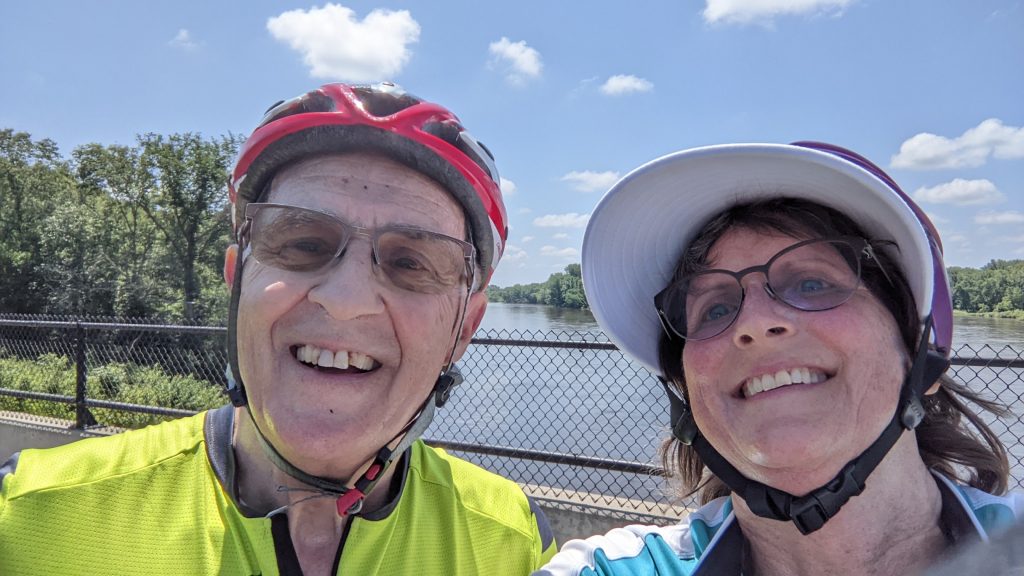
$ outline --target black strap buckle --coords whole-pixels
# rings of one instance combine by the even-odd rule
[[[826,521],[836,514],[849,499],[861,493],[864,487],[853,475],[855,467],[852,463],[846,466],[834,480],[825,486],[808,494],[803,497],[793,500],[789,508],[789,516],[801,533],[805,535],[820,529]]]

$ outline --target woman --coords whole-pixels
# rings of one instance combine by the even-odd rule
[[[592,214],[583,245],[582,273],[588,300],[601,327],[620,348],[662,377],[672,405],[673,439],[662,448],[666,467],[688,493],[700,492],[703,506],[673,527],[632,526],[582,541],[571,541],[539,574],[917,574],[961,544],[984,539],[1024,515],[1024,495],[995,496],[1006,492],[1008,469],[1005,450],[988,427],[964,405],[964,399],[994,412],[1000,410],[946,376],[952,332],[952,310],[938,235],[926,216],[884,171],[855,153],[831,145],[807,142],[790,145],[727,145],[688,150],[657,159],[626,176],[609,191]]]

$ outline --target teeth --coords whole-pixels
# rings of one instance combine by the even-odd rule
[[[365,354],[342,350],[335,352],[309,345],[303,345],[296,349],[296,358],[301,362],[317,366],[344,369],[351,367],[366,371],[372,369],[375,363],[373,358]]]
[[[804,367],[787,370],[781,370],[773,374],[766,374],[750,378],[743,386],[744,397],[749,398],[759,393],[794,384],[810,383],[810,384],[822,382],[826,379],[824,373]]]
[[[791,385],[793,381],[788,371],[780,371],[775,374],[776,387]]]
[[[365,354],[354,352],[349,354],[349,364],[354,367],[363,370],[370,370],[373,366],[373,359]]]

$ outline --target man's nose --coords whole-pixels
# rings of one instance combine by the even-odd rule
[[[335,319],[342,320],[380,313],[384,306],[380,291],[381,287],[374,264],[371,242],[367,238],[355,237],[349,241],[336,261],[332,262],[309,291],[308,300],[321,306]]]

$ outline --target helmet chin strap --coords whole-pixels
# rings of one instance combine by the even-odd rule
[[[932,319],[929,315],[925,321],[919,345],[913,364],[902,385],[899,402],[894,415],[879,437],[861,454],[846,464],[832,480],[805,495],[800,497],[746,478],[706,440],[697,427],[688,403],[671,390],[667,382],[662,379],[670,400],[673,425],[673,436],[682,443],[693,447],[709,470],[724,482],[731,490],[743,499],[752,512],[761,517],[793,522],[803,535],[809,534],[819,529],[841,509],[850,499],[863,491],[868,477],[892,448],[905,430],[913,430],[925,416],[921,400],[925,392],[948,368],[949,360],[943,355],[928,348],[928,340],[932,327]]]
[[[455,349],[464,322],[472,287],[468,288],[460,313],[453,324],[453,343],[446,357],[446,362],[431,391],[405,426],[369,460],[360,467],[349,481],[317,476],[307,473],[291,463],[274,447],[261,430],[250,409],[239,369],[237,341],[237,324],[243,263],[250,250],[244,241],[245,226],[239,232],[239,253],[236,259],[229,308],[227,349],[229,360],[225,373],[229,398],[235,407],[245,407],[265,457],[284,473],[309,486],[317,493],[313,497],[335,497],[338,516],[344,517],[361,511],[364,499],[375,487],[395,458],[404,453],[425,431],[433,420],[435,408],[443,406],[456,386],[463,382],[462,374],[453,361]],[[267,513],[268,517],[286,510],[290,504]]]

